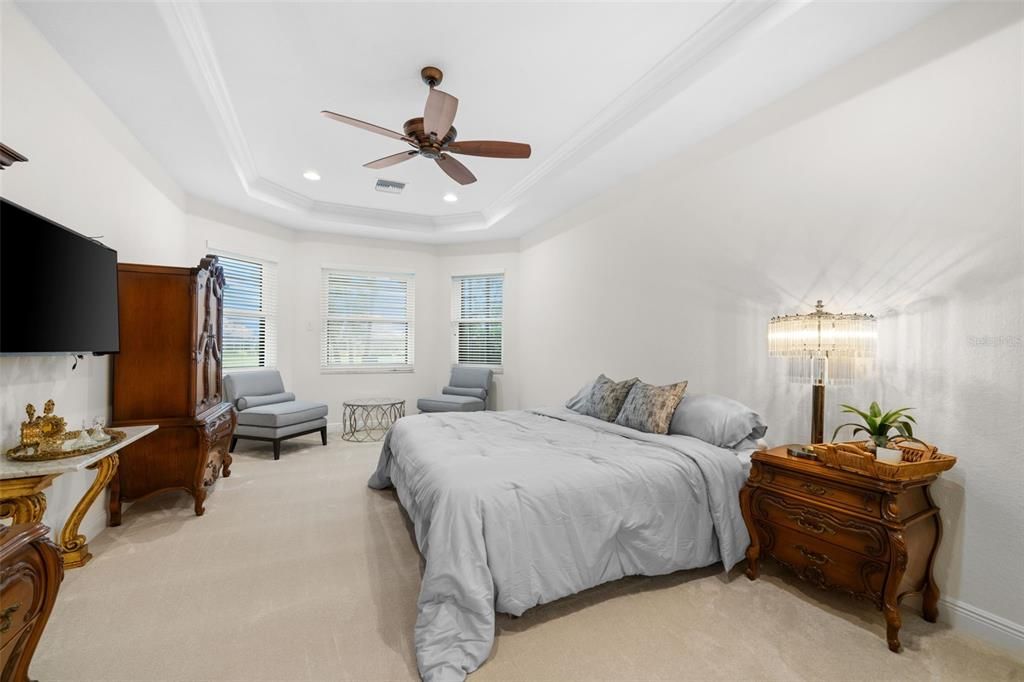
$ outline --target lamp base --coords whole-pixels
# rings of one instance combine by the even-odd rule
[[[825,394],[825,386],[822,384],[816,384],[812,386],[812,407],[811,430],[811,444],[818,444],[824,442],[824,416]]]

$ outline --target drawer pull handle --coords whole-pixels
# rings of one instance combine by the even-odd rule
[[[804,557],[813,562],[822,565],[833,562],[832,560],[828,555],[812,551],[801,545],[796,545],[796,547]]]
[[[4,609],[0,616],[0,633],[5,633],[12,627],[12,615],[20,608],[21,604],[19,603]]]
[[[828,491],[826,488],[809,483],[804,482],[801,487],[808,492],[815,495],[821,496],[825,496]]]
[[[821,534],[827,531],[834,533],[830,528],[821,521],[813,519],[809,520],[802,514],[798,515],[790,515],[789,518],[797,523],[797,525],[806,530],[813,532],[817,534]]]

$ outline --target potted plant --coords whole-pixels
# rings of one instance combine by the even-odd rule
[[[841,405],[843,412],[859,415],[864,423],[845,423],[836,428],[832,437],[833,442],[840,430],[846,427],[854,427],[853,436],[862,431],[867,435],[875,449],[875,455],[877,459],[888,462],[902,462],[902,451],[897,448],[890,448],[890,435],[894,431],[899,435],[916,442],[922,442],[913,437],[913,424],[917,424],[915,418],[905,412],[915,408],[906,407],[884,413],[876,401],[872,403],[866,412],[845,404]]]

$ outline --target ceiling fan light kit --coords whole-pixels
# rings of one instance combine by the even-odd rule
[[[529,158],[532,150],[528,144],[502,141],[470,141],[456,142],[457,132],[453,125],[459,101],[456,97],[435,88],[443,81],[443,73],[436,67],[428,66],[421,69],[421,79],[430,88],[423,116],[406,120],[401,133],[357,119],[325,110],[320,113],[327,118],[407,143],[414,148],[365,163],[365,167],[373,169],[385,168],[419,156],[432,160],[450,177],[460,184],[465,185],[475,182],[476,178],[471,171],[450,154],[458,154],[497,158]]]

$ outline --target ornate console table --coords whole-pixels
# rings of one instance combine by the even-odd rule
[[[0,519],[12,518],[13,523],[40,523],[46,508],[45,490],[55,478],[65,473],[86,469],[97,470],[96,478],[69,515],[59,535],[59,541],[65,568],[75,568],[85,565],[91,558],[85,536],[79,533],[79,527],[86,513],[116,472],[119,463],[117,451],[155,431],[158,427],[154,425],[119,427],[128,435],[124,440],[100,451],[77,457],[37,462],[15,461],[0,457]]]

